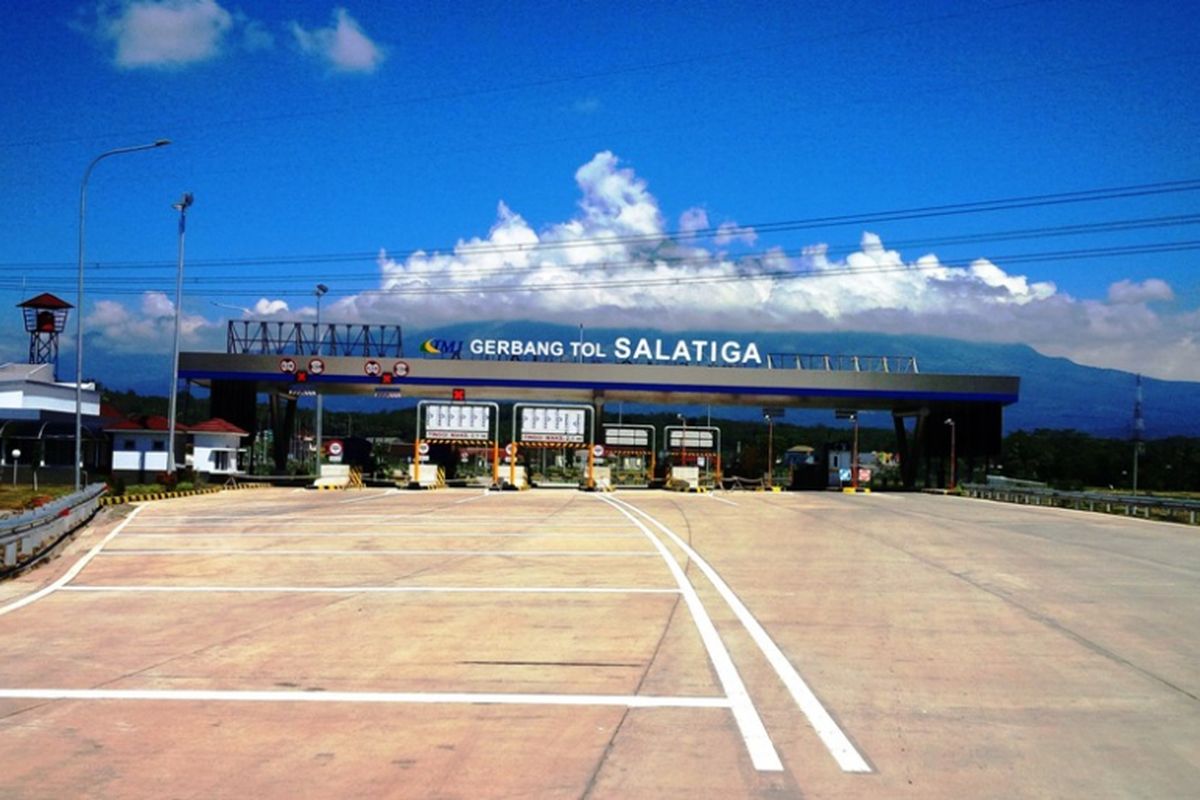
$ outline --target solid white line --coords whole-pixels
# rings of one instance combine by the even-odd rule
[[[141,537],[168,537],[202,539],[231,538],[353,538],[463,538],[486,537],[524,538],[535,537],[556,537],[611,539],[631,538],[641,540],[642,535],[627,532],[617,533],[607,532],[597,533],[565,532],[561,533],[547,532],[394,532],[387,531],[365,532],[299,532],[291,531],[269,532],[224,533],[200,531],[184,532],[149,532],[125,531],[122,538]]]
[[[481,494],[463,499],[450,504],[455,506],[476,501],[488,497],[488,491],[484,490]]]
[[[349,513],[339,516],[339,521],[356,521],[379,520],[396,525],[450,524],[457,525],[472,523],[548,523],[546,516],[505,516],[499,520],[496,514],[442,518],[425,514],[399,518],[394,514],[358,514]],[[262,522],[265,516],[274,522],[321,524],[328,524],[328,520],[313,519],[320,509],[315,509],[310,513],[265,514],[181,515],[155,515],[142,521],[147,524],[158,524],[167,521],[178,521],[187,523],[212,520]],[[557,527],[585,527],[598,523],[614,524],[619,522],[610,515],[600,516],[571,516],[570,521],[554,522]],[[441,508],[449,510],[451,504]]]
[[[74,564],[67,572],[54,582],[40,590],[21,599],[0,607],[0,616],[28,605],[56,591],[65,587],[68,582],[75,578],[92,559],[100,552],[102,548],[122,531],[146,506],[138,505],[123,521],[100,542]]]
[[[364,586],[330,587],[260,586],[252,587],[224,586],[79,585],[63,586],[60,591],[75,592],[153,593],[276,593],[351,594],[459,593],[565,594],[678,594],[680,589],[672,588],[609,587],[458,587],[436,586]]]
[[[694,588],[673,556],[658,537],[653,534],[643,523],[621,506],[609,503],[640,529],[659,552],[670,570],[687,604],[722,688],[730,701],[733,715],[755,768],[759,771],[783,771],[781,760],[738,672],[716,628]],[[609,498],[599,495],[600,499],[609,502]]]
[[[339,501],[339,504],[348,504],[362,502],[368,500],[374,500],[395,495],[399,493],[399,489],[390,489],[377,494],[373,494],[365,496],[357,497],[347,500]]]
[[[191,549],[116,549],[103,552],[101,556],[199,556],[206,557],[214,555],[295,556],[389,556],[400,555],[423,556],[486,556],[509,557],[654,557],[658,554],[647,550],[632,551],[549,551],[495,550],[491,551],[442,549],[438,550],[311,550],[235,549],[228,548],[222,549],[195,548]]]
[[[626,501],[613,499],[611,503],[619,503],[651,522],[674,542],[701,570],[726,602],[771,664],[818,735],[844,772],[870,773],[872,768],[854,746],[775,642],[721,577],[698,553],[676,534],[652,516]]]
[[[710,498],[719,502],[732,506],[736,507],[740,504],[722,498],[712,493],[708,493]]]
[[[65,689],[0,689],[0,699],[202,702],[279,702],[445,704],[559,705],[566,706],[613,706],[633,708],[729,708],[729,700],[719,697],[683,697],[628,695],[542,694],[400,692],[296,691],[66,689]]]

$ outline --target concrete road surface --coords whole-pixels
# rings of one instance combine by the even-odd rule
[[[1200,795],[1200,531],[1183,526],[947,497],[894,495],[530,491],[525,493],[353,491],[320,493],[281,489],[205,496],[106,510],[60,559],[0,588],[0,798],[1026,798],[1188,798]]]

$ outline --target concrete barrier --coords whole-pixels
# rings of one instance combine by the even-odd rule
[[[351,467],[345,464],[321,464],[320,476],[313,483],[311,488],[329,490],[344,490],[352,484]]]

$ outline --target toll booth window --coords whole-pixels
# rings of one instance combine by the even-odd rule
[[[152,444],[152,449],[155,451],[161,451],[165,449],[165,443],[161,441],[154,441]]]
[[[136,450],[136,444],[135,440],[131,439],[126,439],[123,443],[123,449],[128,450]]]

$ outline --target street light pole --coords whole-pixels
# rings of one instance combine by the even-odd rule
[[[323,398],[319,388],[317,388],[316,401],[316,459],[315,470],[317,477],[320,477],[321,471],[323,411]],[[316,351],[319,355],[323,350],[322,346],[323,338],[321,331],[321,299],[328,291],[328,286],[318,283],[314,289],[316,300]]]
[[[773,417],[769,414],[765,415],[768,425],[768,451],[767,466],[766,483],[768,488],[773,487]]]
[[[950,427],[950,484],[949,488],[952,492],[956,487],[956,422],[951,418],[947,418],[944,423]]]
[[[184,247],[187,209],[193,204],[193,194],[184,192],[180,201],[171,206],[179,211],[178,254],[173,345],[172,376],[169,395],[168,428],[167,473],[174,474],[176,465],[175,451],[177,395],[180,348],[182,285],[184,258]]]
[[[74,489],[79,492],[81,485],[81,472],[83,456],[82,439],[82,402],[83,356],[84,276],[86,190],[89,178],[95,166],[102,160],[110,156],[147,150],[169,145],[171,140],[160,139],[148,144],[114,149],[100,154],[91,161],[84,172],[80,185],[78,261],[76,361]]]

